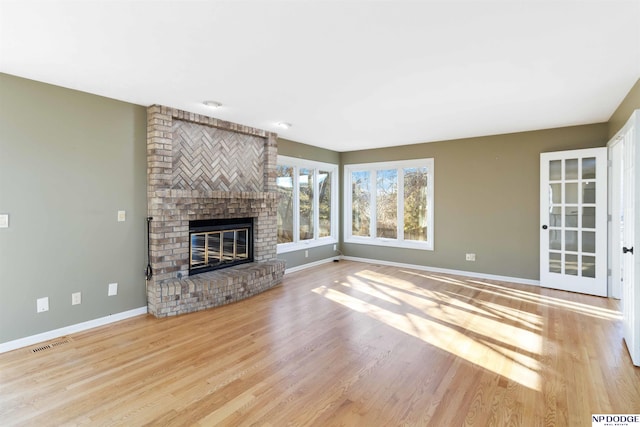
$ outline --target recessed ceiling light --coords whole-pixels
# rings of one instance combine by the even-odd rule
[[[221,103],[216,101],[208,100],[209,101],[204,101],[203,104],[211,108],[216,109],[222,106],[222,104]]]
[[[277,126],[283,129],[288,129],[292,127],[292,124],[287,122],[277,122],[276,125]]]

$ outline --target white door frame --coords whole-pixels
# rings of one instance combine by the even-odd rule
[[[621,175],[618,180],[610,182],[610,191],[618,193],[618,218],[612,204],[611,211],[612,217],[611,226],[614,231],[609,238],[609,246],[612,253],[610,268],[613,282],[615,272],[622,279],[620,293],[622,313],[623,337],[634,365],[640,366],[640,254],[638,253],[640,245],[640,109],[634,111],[628,121],[608,143],[609,150],[620,150],[620,156],[612,159],[612,173],[618,174],[617,169]],[[633,176],[624,175],[624,168],[630,167],[628,163],[630,156],[633,160],[634,170]],[[615,226],[619,230],[624,226],[624,233],[615,233]],[[630,248],[634,248],[634,254],[628,253]],[[620,215],[624,215],[624,222],[620,220]],[[627,248],[627,253],[623,253],[623,248]],[[621,212],[620,209],[626,209],[628,212]],[[627,223],[632,226],[627,229]],[[612,198],[613,203],[617,200]]]
[[[621,269],[621,255],[620,248],[622,247],[621,234],[621,224],[622,208],[621,204],[622,198],[622,177],[623,140],[622,136],[618,135],[607,144],[609,157],[608,168],[609,172],[608,213],[608,295],[617,299],[621,299],[621,282],[622,278]]]

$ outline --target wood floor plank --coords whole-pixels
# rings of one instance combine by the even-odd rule
[[[282,285],[247,300],[203,312],[163,319],[141,316],[54,340],[57,345],[34,353],[30,350],[49,343],[0,354],[0,425],[57,425],[282,426],[376,426],[380,425],[435,426],[589,426],[591,413],[640,413],[640,369],[632,365],[621,336],[619,301],[515,284],[357,262],[340,261],[285,275]]]

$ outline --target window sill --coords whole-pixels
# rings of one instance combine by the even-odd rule
[[[294,243],[285,243],[277,245],[277,254],[292,252],[317,247],[329,245],[338,243],[338,240],[332,237],[327,237],[323,238],[310,240]]]
[[[388,247],[423,250],[434,251],[432,243],[412,241],[400,241],[393,239],[376,238],[358,237],[351,237],[344,240],[344,243],[368,245]]]

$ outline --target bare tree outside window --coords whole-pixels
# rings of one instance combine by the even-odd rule
[[[278,235],[278,243],[286,243],[293,242],[293,206],[294,202],[293,195],[294,172],[293,168],[288,166],[277,165],[277,176],[276,181],[279,198],[277,213]]]
[[[312,169],[300,168],[299,181],[299,190],[300,198],[299,202],[300,216],[300,227],[299,232],[300,240],[309,240],[314,238],[314,184],[313,180],[314,176],[314,170]]]
[[[398,172],[396,168],[391,170],[380,170],[376,172],[376,233],[377,237],[386,238],[397,238],[398,189]]]
[[[331,181],[331,173],[328,171],[319,171],[318,175],[319,187],[319,237],[326,237],[331,236],[332,229],[331,222],[331,212],[332,208],[331,203],[332,198],[331,189],[332,184]]]
[[[428,172],[426,167],[420,168],[407,168],[403,169],[404,177],[404,240],[427,241],[427,216],[428,212],[427,199]]]
[[[433,198],[434,162],[432,158],[426,158],[374,163],[345,165],[345,226],[344,230],[345,242],[351,243],[398,247],[426,250],[433,250],[434,245],[433,216]]]
[[[278,156],[276,185],[279,197],[278,202],[277,221],[278,253],[283,253],[325,245],[337,242],[337,229],[338,207],[337,192],[334,188],[338,182],[338,169],[337,165],[309,160],[282,156]]]
[[[357,171],[352,173],[352,234],[355,236],[370,236],[370,208],[371,186],[370,171]]]

